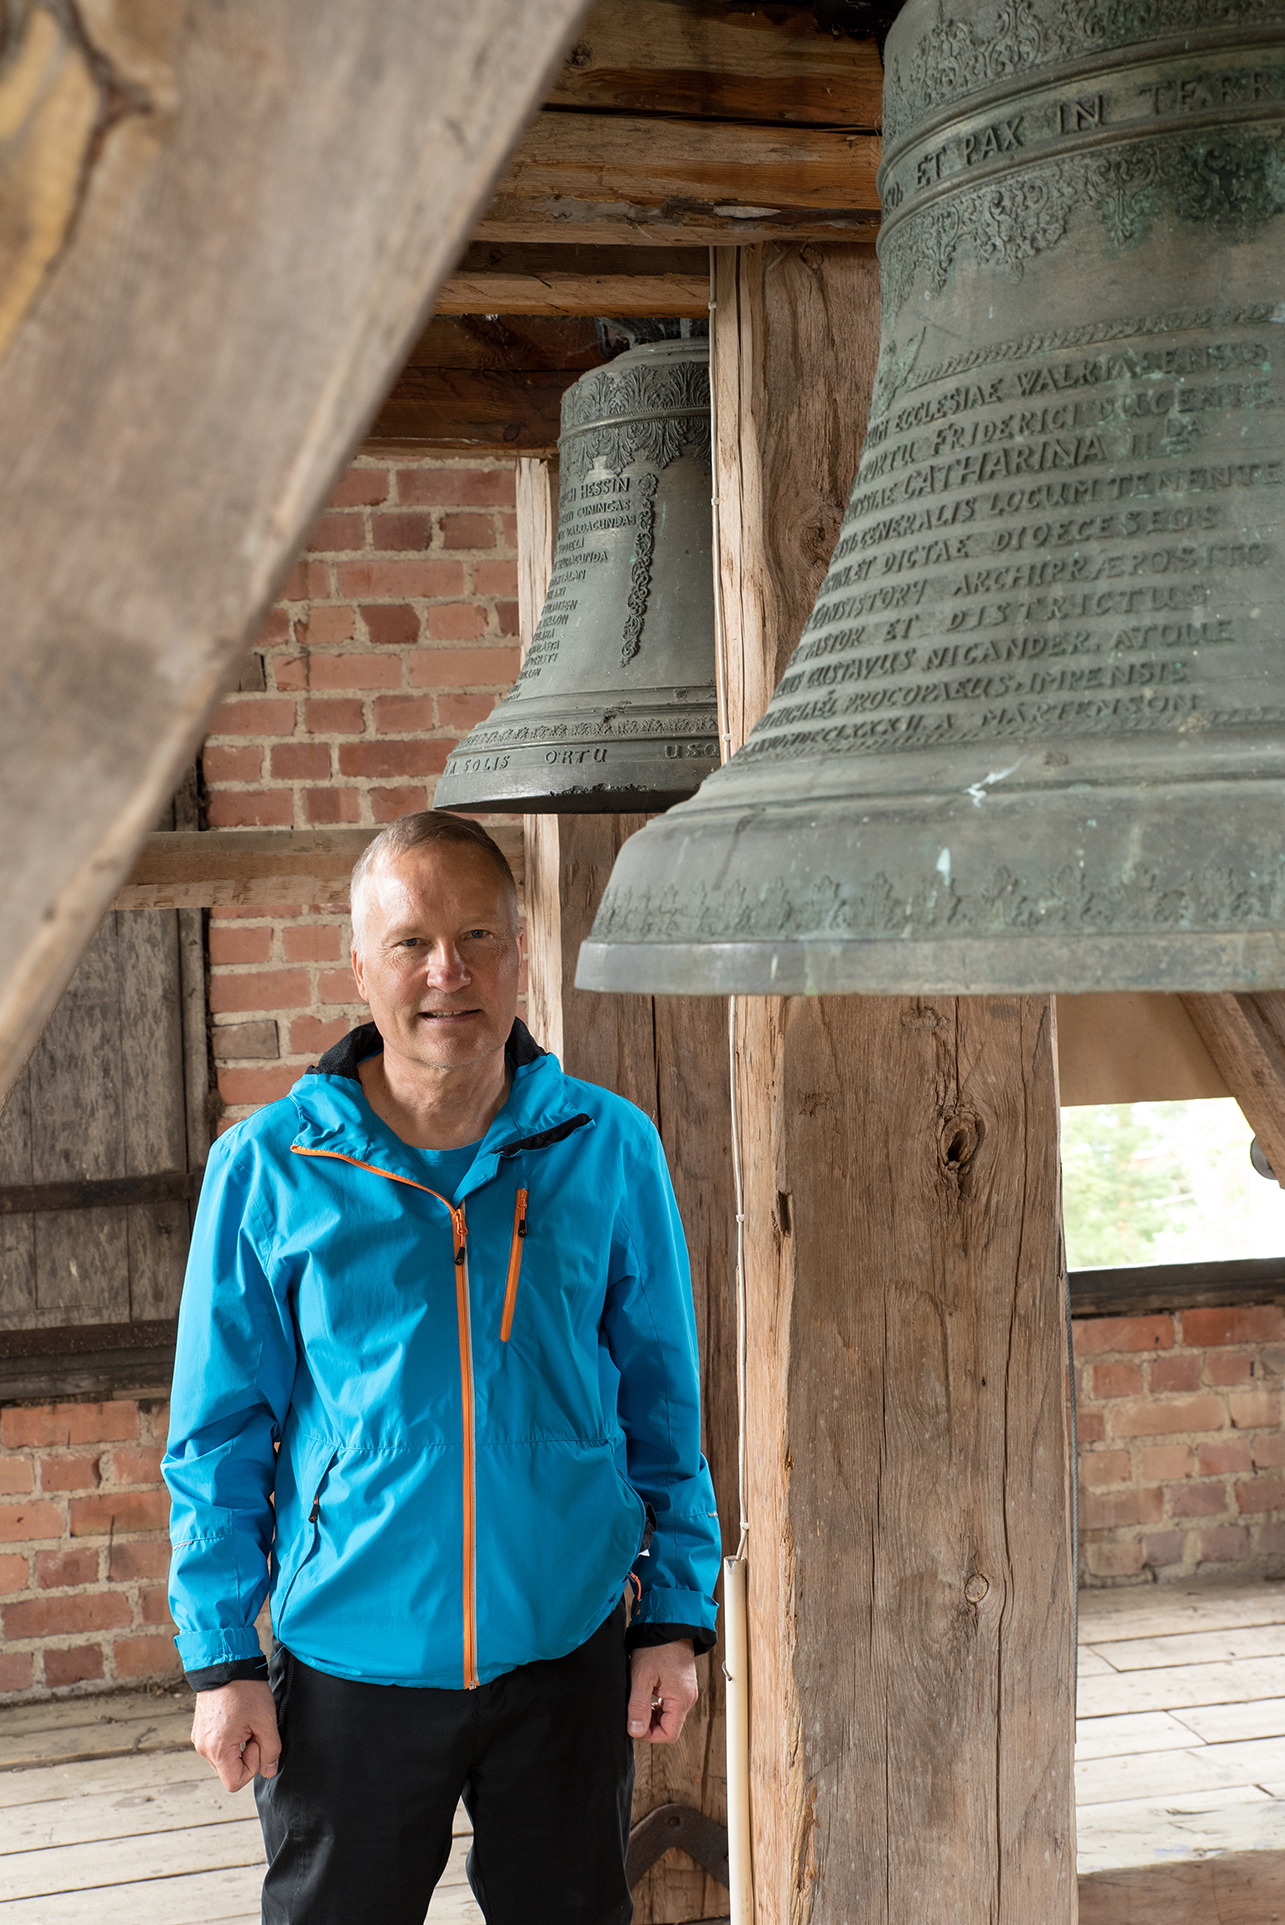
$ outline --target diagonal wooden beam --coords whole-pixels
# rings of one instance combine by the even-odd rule
[[[1230,1093],[1235,1097],[1279,1181],[1285,1178],[1285,992],[1272,991],[1255,993],[1187,994],[1181,999]]]
[[[339,0],[222,0],[217,7],[153,0],[145,7],[39,1],[4,13],[10,32],[0,35],[0,570],[6,613],[0,632],[0,1099],[203,732],[203,724],[313,519],[423,324],[434,291],[462,249],[507,154],[548,85],[582,11],[581,0],[397,0],[366,7]]]

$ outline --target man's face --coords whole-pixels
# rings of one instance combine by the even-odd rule
[[[357,984],[389,1052],[434,1069],[459,1069],[503,1050],[516,1014],[522,944],[514,910],[499,875],[486,856],[452,844],[427,844],[379,867],[368,884],[363,955],[352,954]]]

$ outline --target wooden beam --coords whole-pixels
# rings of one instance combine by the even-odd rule
[[[436,310],[439,315],[516,315],[706,317],[708,302],[708,256],[704,247],[593,247],[569,244],[529,245],[488,242],[472,244],[437,296]]]
[[[737,1043],[747,1241],[751,1782],[757,1925],[788,1925],[802,1917],[883,1925],[1071,1925],[1076,1897],[1072,1765],[1073,1609],[1056,1091],[1049,998],[738,998]],[[816,247],[719,250],[714,350],[730,722],[739,741],[760,714],[809,614],[857,464],[879,336],[877,275],[860,251]]]
[[[1181,1000],[1230,1094],[1235,1097],[1280,1183],[1285,1181],[1285,992],[1273,991],[1256,993],[1189,994]]]
[[[339,908],[347,907],[349,878],[357,858],[380,831],[372,828],[300,830],[265,829],[159,832],[148,836],[129,876],[111,906],[118,909],[177,908],[293,903]],[[486,825],[508,859],[520,887],[524,873],[521,829],[516,822],[503,821]]]
[[[439,448],[502,453],[544,451],[557,447],[562,394],[581,374],[605,361],[592,320],[478,313],[459,317],[434,316],[419,337],[371,429],[367,445],[373,450],[388,441],[406,447],[425,442]]]
[[[1269,1921],[1285,1919],[1285,1851],[1252,1851],[1240,1853],[1214,1854],[1208,1858],[1088,1874],[1079,1880],[1079,1925],[1214,1925],[1268,1925]]]
[[[0,1186],[0,1216],[177,1201],[195,1201],[200,1189],[201,1173],[197,1170],[76,1181]]]
[[[582,11],[581,0],[446,0],[354,8],[343,0],[236,0],[196,9],[163,0],[144,8],[21,8],[5,41],[0,91],[8,170],[0,252],[0,576],[5,585],[0,690],[0,1100],[202,734],[206,718],[419,329],[531,107],[543,96]]]
[[[528,1022],[533,1034],[561,1061],[564,1050],[562,990],[563,973],[558,818],[547,812],[523,816],[523,848],[528,900],[527,930]],[[522,660],[530,647],[548,589],[556,540],[559,469],[556,460],[518,459],[516,475],[519,640]]]
[[[881,144],[874,134],[831,129],[757,126],[546,110],[537,116],[504,173],[473,235],[477,241],[655,245],[661,239],[704,244],[811,238],[873,241],[879,225],[875,177]]]
[[[574,373],[539,373],[409,367],[400,376],[368,432],[367,446],[372,452],[387,441],[407,446],[429,442],[444,450],[497,453],[532,452],[556,449],[562,395],[577,377]]]
[[[591,996],[574,988],[575,964],[619,848],[644,817],[536,815],[524,817],[527,868],[528,1010],[532,1031],[574,1074],[608,1086],[640,1105],[657,1123],[665,1148],[690,1251],[701,1361],[704,1444],[720,1502],[727,1549],[735,1544],[736,1409],[731,1272],[733,1234],[725,1005],[713,999]],[[726,1812],[723,1680],[717,1651],[701,1664],[702,1698],[677,1747],[638,1747],[634,1823],[662,1805],[688,1805],[723,1824]],[[529,645],[547,588],[556,530],[556,469],[533,461],[518,466],[519,617],[524,646]],[[684,1852],[667,1851],[634,1888],[635,1923],[717,1917],[726,1907],[726,1890]]]
[[[7,1358],[0,1351],[0,1403],[65,1401],[72,1397],[95,1401],[115,1398],[168,1397],[172,1380],[175,1345],[172,1338],[168,1343],[134,1349],[107,1348],[84,1354],[44,1354]]]
[[[626,838],[644,825],[644,816],[540,816],[541,865],[538,871],[529,845],[528,925],[531,936],[530,1009],[557,1007],[562,1061],[569,1072],[618,1091],[653,1117],[664,1145],[690,1253],[701,1365],[703,1441],[719,1503],[726,1555],[736,1544],[736,1428],[733,1272],[734,1213],[730,1152],[726,1005],[720,999],[597,995],[574,989],[574,974],[580,945],[589,932],[616,856]],[[697,1808],[720,1823],[726,1823],[724,1691],[720,1645],[699,1667],[702,1696],[676,1747],[638,1747],[633,1812],[635,1825],[658,1806],[676,1803]],[[676,1919],[712,1919],[726,1914],[727,1891],[684,1852],[662,1856],[634,1890],[636,1925]]]
[[[835,10],[797,4],[737,9],[693,0],[597,0],[547,98],[554,105],[640,114],[676,114],[722,120],[878,127],[881,120],[882,67],[875,40],[834,25]]]
[[[593,320],[586,318],[548,317],[488,310],[449,316],[442,313],[439,298],[438,308],[407,356],[407,369],[458,369],[580,374],[602,364],[605,359]]]
[[[1121,1268],[1071,1271],[1068,1278],[1072,1316],[1128,1316],[1153,1311],[1285,1302],[1285,1256],[1269,1259],[1244,1259],[1190,1264],[1125,1266]]]

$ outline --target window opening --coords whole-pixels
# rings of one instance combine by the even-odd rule
[[[1070,1270],[1285,1257],[1285,1189],[1258,1173],[1249,1159],[1253,1133],[1234,1099],[1192,1099],[1064,1108],[1061,1119],[1066,1261]]]

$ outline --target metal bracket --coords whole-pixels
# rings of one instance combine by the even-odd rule
[[[728,1828],[691,1806],[669,1802],[654,1809],[632,1827],[626,1861],[626,1877],[632,1889],[668,1849],[681,1848],[697,1861],[708,1874],[725,1887],[729,1885]]]

